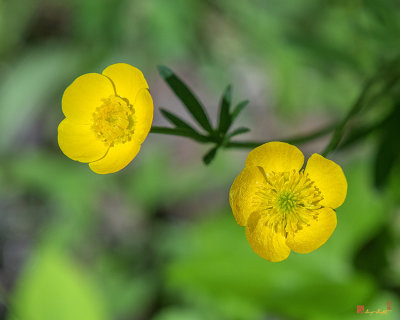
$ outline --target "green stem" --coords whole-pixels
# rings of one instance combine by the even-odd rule
[[[396,64],[399,64],[400,58],[396,58],[384,68],[384,72],[380,71],[378,73],[365,83],[363,89],[355,102],[352,107],[342,121],[337,126],[329,143],[322,153],[323,156],[325,157],[331,152],[338,148],[342,138],[346,126],[351,119],[362,110],[364,106],[369,106],[376,105],[398,82],[400,78],[399,73],[392,76],[385,82],[383,88],[372,96],[369,101],[366,102],[368,95],[372,90],[373,86],[377,84],[385,75],[392,73],[395,68]]]
[[[276,141],[280,141],[285,142],[292,144],[303,144],[310,141],[324,136],[332,131],[338,125],[334,124],[331,124],[327,126],[310,133],[295,137],[287,138],[276,139]],[[229,148],[247,148],[251,149],[259,146],[265,143],[267,141],[248,141],[246,142],[229,142],[226,147]]]
[[[331,124],[327,126],[310,133],[296,137],[277,139],[275,140],[295,144],[302,144],[312,140],[316,139],[325,135],[329,133],[337,127],[337,124]],[[176,128],[158,127],[152,127],[150,133],[164,134],[182,136],[191,138],[195,140],[202,143],[215,143],[210,137],[204,136],[199,134],[195,139],[193,138],[192,134],[184,130],[177,131]],[[232,141],[225,145],[226,148],[247,149],[252,149],[261,145],[268,141],[244,141],[238,142]]]
[[[347,123],[362,107],[364,103],[365,98],[371,87],[374,83],[375,77],[366,83],[361,93],[354,104],[345,117],[339,124],[336,128],[331,139],[329,143],[322,153],[322,155],[326,157],[330,152],[337,148],[343,135],[344,129]]]

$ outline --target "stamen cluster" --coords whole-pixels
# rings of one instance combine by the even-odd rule
[[[265,177],[266,178],[267,186],[260,187],[257,193],[257,206],[261,214],[265,214],[268,218],[266,226],[272,228],[275,232],[280,233],[286,238],[289,233],[294,233],[302,229],[305,225],[309,225],[310,219],[318,219],[318,215],[315,211],[321,208],[320,202],[323,198],[320,191],[312,180],[303,171],[297,172],[294,170],[290,172],[275,172],[267,173]]]
[[[103,99],[103,104],[97,108],[93,114],[93,123],[92,128],[96,134],[96,136],[108,146],[113,146],[119,143],[124,143],[130,140],[134,131],[133,120],[133,110],[127,101],[117,96],[110,96],[109,98]]]

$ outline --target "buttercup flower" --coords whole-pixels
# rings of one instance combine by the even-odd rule
[[[230,204],[235,218],[238,224],[246,227],[246,236],[253,250],[262,257],[272,262],[285,260],[292,250],[299,253],[308,253],[315,250],[325,243],[334,231],[337,221],[334,209],[338,207],[344,202],[347,192],[347,181],[340,166],[318,154],[314,154],[309,158],[305,170],[301,169],[304,162],[304,156],[298,148],[289,144],[280,142],[269,142],[252,150],[247,157],[245,167],[237,177],[230,190]]]
[[[62,109],[66,118],[61,122],[58,128],[58,141],[60,148],[65,155],[74,160],[87,163],[92,171],[101,174],[113,173],[122,169],[132,161],[139,151],[142,144],[150,130],[153,117],[153,102],[148,89],[148,85],[141,71],[129,64],[119,63],[107,67],[101,74],[93,73],[85,74],[79,77],[65,90],[62,100]]]

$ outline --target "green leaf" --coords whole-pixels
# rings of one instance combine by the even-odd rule
[[[187,129],[175,128],[161,127],[153,126],[151,129],[150,133],[154,133],[172,135],[187,137],[199,142],[209,142],[208,138],[195,132],[191,131]]]
[[[245,133],[250,131],[250,129],[246,127],[240,127],[236,129],[229,134],[225,136],[225,138],[223,140],[222,145],[225,147],[229,145],[230,139],[231,138],[238,135]]]
[[[248,105],[249,101],[247,100],[245,100],[241,102],[236,106],[231,115],[231,121],[233,124],[233,122],[244,108]]]
[[[186,225],[171,225],[159,241],[163,254],[173,256],[166,264],[166,278],[165,285],[168,293],[179,292],[191,302],[196,301],[210,312],[223,313],[216,319],[260,319],[267,314],[279,314],[282,318],[307,319],[354,319],[355,305],[367,303],[373,294],[382,296],[375,284],[375,278],[352,269],[354,254],[378,231],[388,218],[385,214],[387,199],[379,196],[372,187],[368,177],[370,165],[368,153],[353,160],[349,167],[344,168],[349,187],[347,199],[343,205],[337,209],[338,225],[330,239],[320,248],[309,254],[300,254],[292,252],[288,259],[279,263],[271,263],[261,258],[253,252],[245,236],[243,227],[237,226],[231,210],[210,212],[204,212],[203,217],[190,226]],[[324,283],[325,288],[321,288],[317,283]],[[181,247],[183,241],[185,246]]]
[[[240,127],[231,132],[228,136],[229,138],[242,134],[246,133],[250,131],[250,129],[246,127]]]
[[[225,134],[229,128],[231,124],[231,120],[230,109],[232,94],[232,86],[228,85],[224,92],[224,93],[221,100],[220,107],[219,124],[218,129],[219,133]]]
[[[215,157],[218,149],[218,146],[211,148],[203,158],[203,162],[207,165],[209,165]]]
[[[397,105],[383,126],[383,133],[378,145],[375,157],[374,180],[376,187],[381,188],[385,186],[389,178],[393,168],[397,162],[400,157],[400,151],[399,144],[400,134],[398,128],[400,121],[400,105]]]
[[[79,63],[79,57],[75,51],[69,47],[63,47],[61,46],[53,47],[46,45],[32,47],[28,50],[24,50],[16,61],[12,68],[6,68],[2,69],[2,78],[0,82],[0,150],[7,153],[7,149],[15,147],[14,142],[23,131],[32,126],[33,121],[42,113],[46,106],[53,97],[61,94],[60,89],[66,85],[71,80],[70,78]],[[61,114],[61,107],[57,106],[60,116]],[[40,73],[40,81],[37,80]],[[21,94],[22,87],[24,94]]]
[[[166,110],[161,108],[162,109],[160,109],[165,118],[178,128],[185,129],[192,131],[197,133],[195,129],[193,128],[183,120],[181,119],[177,116]]]
[[[164,79],[177,96],[183,103],[194,118],[206,131],[211,133],[213,130],[210,123],[204,108],[199,101],[194,95],[190,89],[174,74],[172,70],[164,66],[159,66],[158,70],[160,74]]]
[[[99,291],[95,287],[88,276],[81,271],[65,253],[60,252],[60,248],[43,248],[38,251],[20,277],[14,294],[11,303],[11,310],[9,320],[55,320],[69,320],[74,319],[97,320],[110,319],[106,316],[104,308],[105,302],[100,296]]]

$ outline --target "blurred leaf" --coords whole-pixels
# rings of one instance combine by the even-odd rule
[[[177,164],[176,161],[168,161],[176,156],[174,149],[165,144],[158,144],[154,143],[148,145],[145,152],[137,159],[136,170],[132,170],[132,177],[128,179],[130,187],[128,193],[133,205],[136,206],[140,203],[147,209],[146,212],[148,214],[159,208],[167,207],[174,211],[176,206],[185,201],[196,198],[200,194],[206,193],[210,190],[224,188],[231,183],[231,178],[237,171],[229,153],[222,153],[214,159],[213,165],[205,170],[202,162],[195,161],[191,163],[187,162]]]
[[[95,320],[110,319],[105,315],[104,302],[100,297],[87,275],[83,274],[69,258],[57,248],[46,249],[38,250],[19,279],[12,301],[12,305],[9,320],[69,320],[73,319],[80,320]]]
[[[178,230],[171,230],[177,242],[169,247],[176,252],[167,269],[168,287],[172,292],[178,291],[196,306],[201,307],[205,302],[212,311],[222,313],[220,318],[235,319],[256,319],[266,315],[277,314],[302,319],[319,319],[324,316],[328,319],[337,319],[339,314],[351,316],[358,301],[366,301],[375,288],[368,278],[346,271],[346,267],[338,256],[327,259],[331,253],[323,248],[311,256],[292,253],[287,261],[280,263],[271,263],[261,258],[254,253],[247,242],[243,228],[237,226],[230,212],[224,212],[222,216],[212,219],[208,218],[198,222],[192,227],[184,226]],[[184,238],[185,248],[177,246]],[[335,270],[333,275],[330,270]]]
[[[203,162],[207,165],[209,165],[215,157],[218,149],[218,146],[214,147],[207,152],[203,158]]]
[[[78,62],[77,52],[65,47],[47,46],[25,51],[21,60],[10,69],[3,78],[0,84],[0,151],[5,148],[12,146],[17,135],[28,128],[32,121],[37,119],[48,101],[49,97],[56,93],[62,87],[65,82],[67,77],[71,74],[71,68],[74,69]],[[61,114],[61,107],[59,103],[60,112]]]
[[[229,85],[228,86],[225,90],[221,100],[220,107],[219,124],[218,129],[219,133],[224,134],[226,133],[229,128],[230,124],[231,126],[231,121],[230,108],[232,96],[232,87],[233,86]]]
[[[389,246],[394,242],[390,232],[390,228],[386,225],[359,250],[356,255],[354,259],[354,264],[357,269],[362,271],[369,272],[376,279],[381,283],[385,283],[385,278],[387,275],[387,270],[389,269],[388,252]],[[371,259],[372,256],[375,259]]]
[[[203,313],[198,310],[194,309],[186,309],[174,307],[170,307],[164,309],[154,317],[153,316],[152,320],[205,320],[205,319],[209,320],[210,318],[211,317],[205,317]],[[211,318],[212,319],[218,319],[216,318]]]
[[[160,74],[183,103],[194,118],[206,131],[211,133],[213,131],[206,113],[204,108],[199,101],[194,95],[190,89],[168,68],[164,66],[159,66],[158,70]]]
[[[353,256],[363,244],[370,240],[388,218],[384,213],[388,211],[383,205],[383,199],[376,194],[367,178],[369,169],[363,158],[355,160],[345,171],[349,186],[347,199],[343,205],[337,209],[338,225],[330,239],[322,247],[311,253],[305,255],[292,252],[288,259],[280,263],[272,263],[262,259],[253,252],[246,239],[243,227],[237,226],[230,210],[213,214],[203,213],[204,219],[200,219],[191,225],[185,224],[173,226],[157,243],[164,243],[160,249],[173,257],[167,267],[168,289],[188,297],[187,302],[194,306],[203,307],[220,314],[220,318],[254,319],[276,314],[301,319],[353,319],[356,305],[362,303],[367,303],[372,295],[380,296],[373,279],[364,274],[355,272],[352,266]],[[185,246],[180,245],[184,240]]]
[[[235,108],[232,113],[231,117],[231,121],[233,122],[245,107],[248,105],[249,101],[247,100],[240,102]]]
[[[159,133],[163,134],[181,136],[191,138],[199,142],[209,142],[209,139],[193,131],[187,129],[175,128],[162,127],[152,126],[150,133]]]
[[[94,273],[96,277],[97,283],[101,283],[102,292],[104,297],[107,301],[107,307],[109,311],[113,316],[111,319],[137,319],[150,308],[154,300],[156,293],[157,279],[154,275],[154,270],[151,268],[143,270],[138,270],[137,266],[142,266],[143,261],[137,262],[143,251],[137,252],[130,246],[123,244],[116,250],[104,250],[102,255],[97,260],[97,267]]]
[[[394,106],[394,108],[392,113],[382,127],[383,132],[380,140],[378,146],[375,157],[374,179],[376,187],[381,188],[385,186],[392,171],[393,166],[396,164],[400,156],[400,150],[399,146],[400,136],[399,130],[400,118],[400,105]]]
[[[323,156],[326,156],[337,148],[344,134],[345,128],[349,121],[353,119],[360,111],[364,106],[366,102],[366,99],[374,85],[376,81],[375,76],[367,81],[365,83],[358,97],[355,102],[351,107],[342,121],[338,125],[335,129],[330,141],[322,153]]]
[[[132,15],[140,23],[145,23],[148,37],[141,42],[146,48],[145,53],[147,60],[154,61],[158,61],[163,60],[167,61],[174,60],[178,57],[186,57],[190,48],[196,48],[196,52],[190,52],[191,59],[195,58],[194,54],[203,49],[199,46],[198,19],[207,13],[202,8],[207,8],[203,2],[180,0],[170,0],[166,2],[163,0],[153,0],[138,3],[134,3],[130,6],[131,10],[127,12],[125,20],[132,19]],[[142,31],[135,28],[131,28],[129,21],[127,21],[124,32],[131,32],[137,34],[133,41],[140,41],[143,35]],[[135,55],[139,54],[135,52]]]
[[[240,127],[236,129],[229,134],[228,137],[231,138],[238,135],[246,133],[250,131],[250,129],[246,127]]]
[[[162,108],[160,109],[163,115],[174,125],[178,128],[187,130],[192,131],[198,134],[194,128],[193,128],[188,124],[177,116],[170,112]]]
[[[79,243],[86,234],[87,230],[93,227],[93,220],[95,217],[93,214],[94,207],[98,202],[99,192],[104,185],[103,181],[107,180],[107,189],[113,184],[115,177],[111,176],[107,177],[102,177],[91,172],[87,165],[77,162],[72,161],[63,155],[60,149],[57,154],[42,152],[31,152],[21,153],[18,158],[10,158],[6,164],[5,169],[9,175],[8,179],[9,183],[15,184],[19,189],[28,194],[45,199],[51,210],[51,216],[48,217],[48,221],[51,226],[45,235],[52,243],[63,244]],[[33,216],[38,213],[32,212]]]

